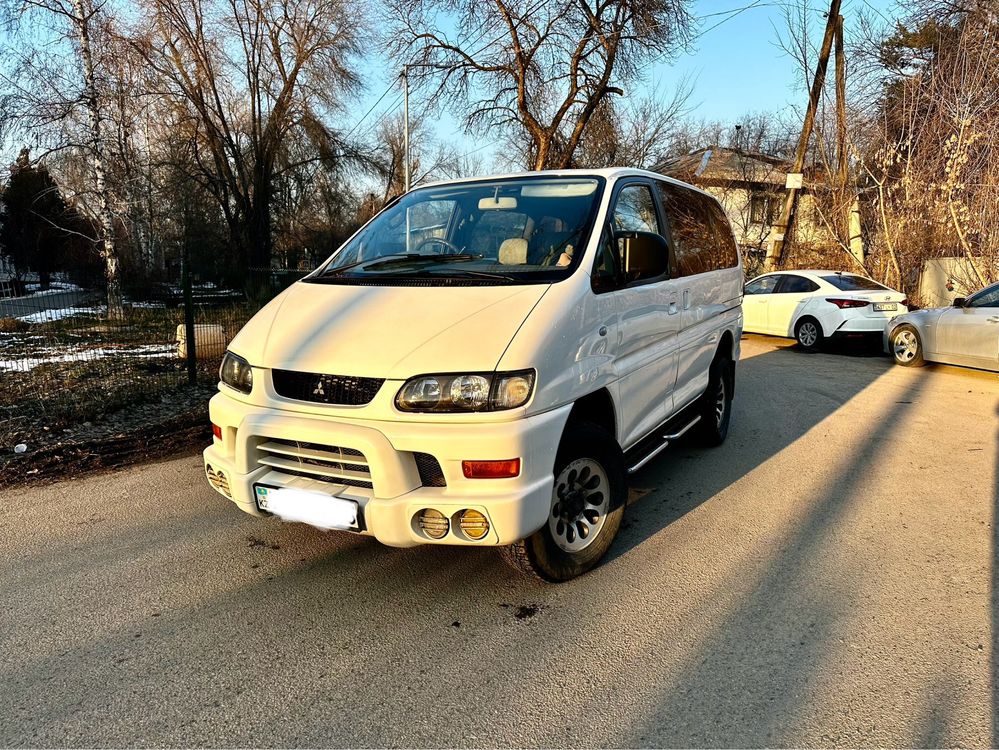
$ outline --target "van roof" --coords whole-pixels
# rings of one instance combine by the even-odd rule
[[[691,189],[716,200],[711,194],[695,186],[665,175],[647,170],[641,169],[620,167],[593,169],[577,169],[526,171],[511,173],[489,174],[465,178],[437,181],[420,185],[414,186],[413,190],[429,187],[485,181],[490,180],[526,177],[573,177],[600,176],[610,180],[628,176],[644,176],[664,181]]]

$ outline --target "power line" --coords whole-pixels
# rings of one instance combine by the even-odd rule
[[[371,113],[375,109],[394,87],[394,81],[389,86],[361,118],[355,124],[348,133],[344,136],[344,140],[347,140],[360,126]]]

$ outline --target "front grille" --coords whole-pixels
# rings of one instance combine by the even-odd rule
[[[432,487],[442,487],[446,486],[446,482],[443,472],[439,463],[435,457],[427,453],[415,452],[414,457],[422,484],[423,486]]]
[[[328,404],[358,406],[370,403],[384,383],[384,379],[311,373],[274,369],[271,374],[276,393],[284,397],[297,400]]]
[[[258,462],[283,473],[335,484],[372,489],[370,468],[366,458],[361,451],[349,448],[274,438],[267,438],[257,446],[261,454]]]

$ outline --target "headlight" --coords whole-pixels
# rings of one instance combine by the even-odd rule
[[[223,358],[219,373],[220,379],[223,383],[245,394],[249,394],[252,389],[253,380],[251,367],[247,361],[227,350]]]
[[[424,375],[410,379],[403,385],[396,397],[396,405],[401,411],[418,412],[465,412],[506,410],[523,406],[531,397],[535,380],[535,370],[526,370],[517,372],[495,373]]]

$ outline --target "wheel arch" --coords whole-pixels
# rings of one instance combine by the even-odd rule
[[[566,424],[566,430],[572,424],[582,421],[592,423],[605,430],[616,440],[618,440],[617,415],[613,399],[607,388],[601,388],[576,400],[571,411]]]
[[[796,338],[798,327],[802,322],[809,319],[813,321],[818,325],[823,337],[829,338],[835,331],[830,331],[827,326],[819,316],[809,311],[804,311],[793,320],[788,336],[790,338]]]

